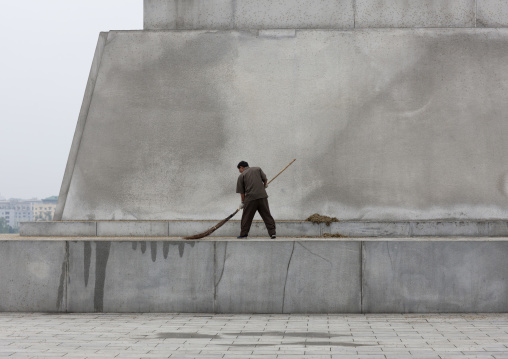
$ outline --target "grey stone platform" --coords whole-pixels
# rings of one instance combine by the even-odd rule
[[[508,314],[452,314],[402,315],[398,314],[340,315],[271,315],[171,314],[163,313],[123,314],[78,314],[0,313],[0,357],[17,358],[45,358],[152,359],[170,358],[176,359],[387,359],[506,359],[508,348]]]
[[[452,312],[508,312],[508,237],[427,237],[299,238],[289,237],[272,240],[264,238],[246,240],[218,237],[195,241],[185,241],[172,237],[23,237],[15,235],[0,235],[0,311],[75,312],[183,312],[206,313],[411,313]]]
[[[508,236],[508,221],[494,220],[473,221],[449,220],[434,220],[430,221],[343,221],[331,223],[329,226],[323,223],[319,224],[303,221],[277,221],[277,235],[284,237],[319,237],[326,234],[341,235],[345,237],[413,237],[444,236],[489,237]],[[144,237],[178,237],[192,235],[203,232],[218,223],[219,220],[207,221],[68,221],[46,222],[27,222],[21,224],[20,232],[21,236],[54,236],[59,237],[63,236],[112,237],[124,236],[129,237],[135,236]],[[239,234],[240,222],[232,220],[210,235],[214,237],[235,237]],[[262,221],[255,221],[249,235],[253,237],[267,237],[267,231]]]

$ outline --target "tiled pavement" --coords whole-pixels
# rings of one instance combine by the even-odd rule
[[[370,359],[387,358],[508,358],[508,314],[418,315],[216,315],[182,314],[68,314],[0,313],[0,357],[29,358],[186,358],[263,358],[366,358]]]

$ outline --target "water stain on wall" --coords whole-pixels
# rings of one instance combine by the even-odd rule
[[[195,245],[194,241],[181,242],[163,241],[163,248],[162,246],[163,254],[163,258],[166,259],[168,258],[170,246],[178,246],[179,257],[182,258],[184,254],[186,244],[190,245],[192,249]],[[151,256],[152,262],[155,262],[156,260],[158,248],[157,241],[151,241],[150,244]],[[146,250],[147,244],[145,241],[141,241],[140,246],[142,254],[144,254]],[[137,249],[137,243],[133,241],[132,248],[135,252]]]
[[[70,276],[68,276],[69,251],[69,243],[67,240],[65,243],[65,258],[63,262],[62,263],[61,273],[58,290],[56,307],[58,308],[56,309],[62,309],[67,305],[64,302],[66,295],[67,288],[65,284],[65,279]]]
[[[111,241],[103,241],[99,242],[96,242],[96,259],[95,278],[94,301],[94,312],[103,312],[104,292],[104,287],[105,283],[107,262],[108,262],[111,245]]]
[[[104,294],[107,265],[110,253],[111,245],[111,241],[97,241],[95,244],[95,275],[94,298],[94,312],[103,312],[104,306]],[[62,265],[62,270],[60,279],[60,283],[58,291],[57,308],[61,308],[64,304],[66,291],[65,284],[65,280],[68,270],[68,254]],[[88,286],[91,262],[92,250],[91,242],[85,241],[83,251],[84,279],[85,287]],[[164,260],[168,258],[170,250],[170,246],[177,246],[179,257],[182,258],[184,254],[186,245],[189,245],[192,249],[195,245],[195,242],[175,242],[163,241],[162,247]],[[152,263],[157,260],[158,241],[150,241],[150,251]],[[142,254],[146,253],[147,241],[139,241],[140,249]],[[138,242],[134,241],[131,244],[132,250],[137,251],[138,246]]]
[[[85,241],[84,244],[84,275],[85,287],[87,287],[89,278],[89,274],[91,259],[91,242]]]

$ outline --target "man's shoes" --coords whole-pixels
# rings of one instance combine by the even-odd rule
[[[271,239],[275,239],[276,237],[276,233],[273,233],[270,237]]]
[[[241,235],[236,238],[238,239],[244,239],[248,237],[247,235],[243,236]]]

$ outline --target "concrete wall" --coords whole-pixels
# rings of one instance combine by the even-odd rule
[[[508,242],[369,242],[364,244],[363,299],[363,311],[370,313],[386,313],[399,312],[403,313],[420,312],[461,312],[466,308],[475,308],[473,312],[504,312],[508,310],[508,288],[507,284],[508,270],[505,257],[508,252]]]
[[[325,313],[329,312],[340,313],[356,313],[361,311],[361,259],[360,242],[318,242],[294,241],[291,242],[218,242],[216,248],[215,311],[221,313]]]
[[[504,0],[477,0],[477,19],[476,21],[477,27],[508,27],[508,2]]]
[[[373,241],[365,242],[352,240],[202,241],[86,241],[76,238],[72,240],[25,241],[21,240],[0,241],[0,286],[0,311],[138,312],[269,313],[353,313],[500,312],[508,312],[508,270],[505,264],[508,253],[508,241],[461,241]]]
[[[303,219],[315,212],[336,216],[344,220],[417,220],[441,218],[480,219],[502,219],[508,217],[508,168],[504,156],[508,151],[507,93],[508,89],[508,29],[391,29],[386,30],[328,31],[263,30],[259,32],[211,31],[139,31],[109,32],[103,48],[94,88],[83,129],[74,143],[79,143],[79,150],[64,179],[69,185],[60,203],[64,220],[100,220],[220,219],[235,209],[240,200],[235,190],[238,161],[245,160],[262,168],[271,178],[294,157],[298,159],[268,190],[273,214],[278,219]]]
[[[280,28],[313,29],[388,28],[455,27],[506,27],[508,23],[508,3],[504,0],[319,0],[240,0],[144,0],[144,30],[207,29],[275,29]]]
[[[68,243],[64,241],[8,241],[0,238],[0,311],[22,311],[57,312],[66,310],[66,299],[68,271],[68,258],[67,253]]]
[[[354,28],[354,9],[353,0],[323,0],[319,1],[297,0],[243,0],[239,1],[233,0],[144,0],[144,30],[176,29],[231,29],[266,28]]]
[[[362,28],[384,28],[439,27],[475,27],[476,0],[385,0],[356,0],[356,13],[355,27]]]
[[[141,241],[143,242],[78,241],[69,243],[69,264],[68,311],[77,312],[213,312],[214,292],[214,242]]]

